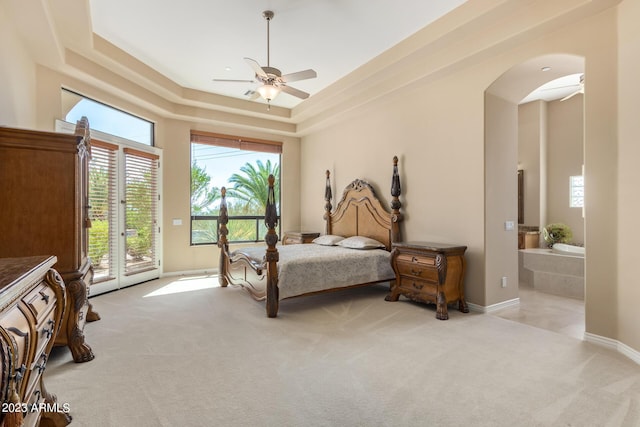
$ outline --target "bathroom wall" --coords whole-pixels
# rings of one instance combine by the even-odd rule
[[[573,242],[584,245],[584,220],[582,216],[582,209],[569,207],[569,176],[582,174],[584,129],[583,110],[583,95],[577,95],[565,101],[535,101],[519,106],[518,165],[524,170],[525,192],[525,213],[524,224],[543,227],[550,223],[561,222],[567,224],[573,232]]]

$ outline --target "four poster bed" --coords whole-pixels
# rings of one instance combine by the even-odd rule
[[[226,287],[229,283],[242,286],[257,300],[266,300],[267,317],[277,317],[279,300],[295,297],[395,280],[395,274],[391,268],[390,255],[392,243],[400,240],[399,223],[402,219],[400,196],[401,190],[397,165],[398,159],[394,156],[391,190],[391,212],[387,211],[380,202],[370,184],[360,179],[355,180],[345,188],[341,200],[332,213],[329,171],[326,172],[325,208],[326,233],[311,244],[299,244],[276,247],[278,239],[275,229],[277,222],[273,176],[269,176],[269,190],[265,218],[268,231],[265,237],[266,247],[253,247],[230,252],[227,238],[228,232],[228,219],[225,187],[221,191],[222,199],[220,204],[218,245],[220,249],[219,280],[221,286]]]

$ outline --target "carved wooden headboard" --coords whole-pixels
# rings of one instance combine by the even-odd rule
[[[400,241],[399,222],[403,219],[400,210],[401,205],[399,198],[401,190],[397,166],[398,158],[394,157],[391,193],[393,198],[391,204],[391,212],[384,208],[371,185],[364,180],[356,179],[347,186],[335,210],[331,213],[331,190],[328,170],[326,173],[327,179],[325,195],[325,206],[326,234],[340,235],[344,237],[359,236],[370,237],[383,243],[387,250],[391,250],[391,243]]]

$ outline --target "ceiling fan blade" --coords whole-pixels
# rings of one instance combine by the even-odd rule
[[[544,91],[557,90],[561,89],[565,89],[574,87],[578,89],[582,86],[578,83],[575,84],[567,85],[563,86],[551,87],[549,87],[541,90]]]
[[[307,69],[307,70],[291,73],[281,76],[281,79],[285,82],[289,82],[315,78],[317,77],[317,72],[312,69]]]
[[[309,94],[303,91],[291,87],[289,86],[283,85],[279,87],[283,90],[281,91],[302,99],[305,99],[309,97]]]
[[[569,99],[578,94],[583,93],[584,93],[583,89],[582,88],[578,90],[561,99],[560,102],[565,101]]]
[[[254,71],[257,76],[264,77],[262,78],[268,79],[267,75],[258,62],[250,58],[245,57],[244,59],[247,63]]]
[[[219,82],[225,82],[244,83],[253,83],[256,81],[254,80],[245,80],[227,79],[212,79],[212,81]]]

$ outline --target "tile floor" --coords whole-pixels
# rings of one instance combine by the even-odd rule
[[[507,308],[491,313],[491,314],[502,318],[557,332],[566,335],[582,340],[585,332],[584,319],[585,313],[583,300],[553,295],[537,291],[529,287],[521,285],[519,289],[520,305]]]

